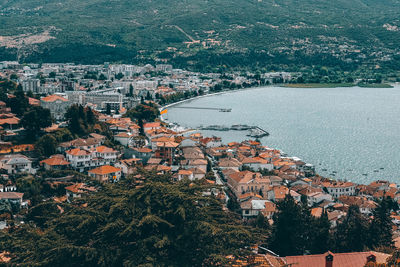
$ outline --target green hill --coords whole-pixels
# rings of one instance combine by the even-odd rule
[[[400,68],[399,50],[400,32],[400,0],[186,0],[83,0],[67,0],[63,1],[47,0],[0,0],[0,56],[5,59],[18,58],[22,61],[37,61],[97,63],[107,61],[135,62],[152,59],[165,59],[179,66],[191,65],[195,68],[202,69],[218,66],[236,67],[240,65],[253,67],[284,66],[308,66],[313,65],[334,66],[347,70],[357,69],[361,66],[369,66],[396,70]]]

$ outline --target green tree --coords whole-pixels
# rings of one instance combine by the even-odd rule
[[[335,240],[335,246],[337,252],[344,252],[363,251],[367,247],[368,237],[368,230],[369,226],[367,221],[362,215],[359,210],[359,206],[350,206],[346,217],[345,217],[343,222],[338,225],[334,236]]]
[[[383,247],[392,247],[394,243],[392,235],[392,226],[393,224],[390,216],[392,203],[392,199],[389,197],[384,197],[378,204],[378,205],[373,212],[373,219],[370,225],[370,230],[369,228],[370,238],[369,236],[370,245],[369,243],[370,248]]]
[[[52,125],[52,120],[50,110],[39,106],[32,106],[23,116],[21,120],[21,124],[23,125],[25,129],[29,131],[30,135],[32,138],[36,138],[39,134],[42,128],[44,128],[48,127]]]
[[[64,212],[58,214],[53,204],[43,204],[31,210],[30,217],[36,224],[36,228],[29,224],[19,227],[11,234],[4,232],[0,232],[1,248],[15,255],[11,263],[46,266],[127,266],[208,266],[217,264],[228,255],[237,255],[249,253],[248,247],[258,241],[257,236],[252,228],[243,226],[238,219],[223,211],[220,202],[215,198],[200,194],[209,187],[196,183],[183,181],[175,184],[170,182],[170,177],[146,174],[146,183],[138,189],[133,186],[134,180],[128,179],[118,184],[107,185],[105,189],[83,200],[88,206],[84,208],[80,205],[62,204]]]
[[[41,156],[48,157],[56,153],[56,150],[58,143],[55,137],[49,134],[47,134],[43,136],[36,142],[35,147],[38,152]]]
[[[297,204],[291,196],[287,195],[284,200],[277,203],[277,212],[274,216],[274,226],[273,224],[270,244],[270,248],[272,249],[281,256],[294,255],[302,255],[308,247],[309,243],[309,235],[310,231],[309,217],[305,212],[302,206]]]
[[[330,232],[331,224],[328,218],[328,215],[326,211],[324,211],[319,218],[315,219],[314,224],[312,228],[312,245],[310,249],[312,254],[321,254],[327,252],[331,247],[332,237]]]
[[[8,105],[11,109],[11,111],[20,117],[28,110],[29,106],[29,101],[22,90],[17,90],[15,93],[15,97],[12,97],[8,99]]]
[[[155,120],[159,115],[160,114],[158,108],[152,103],[148,103],[150,104],[140,104],[135,107],[135,108],[128,110],[126,114],[124,116],[129,117],[133,120],[138,120],[140,119],[144,121],[150,122]]]

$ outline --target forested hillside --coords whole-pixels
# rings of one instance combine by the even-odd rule
[[[382,69],[396,70],[400,68],[399,60],[400,22],[400,0],[357,0],[353,1],[339,0],[246,0],[116,0],[112,1],[98,0],[68,0],[64,1],[46,0],[0,0],[0,57],[6,59],[12,59],[17,57],[22,61],[40,61],[97,63],[107,61],[137,62],[151,59],[155,60],[164,59],[179,66],[192,66],[197,69],[208,69],[221,66],[236,67],[240,65],[252,67],[281,67],[321,65],[334,66],[346,70],[354,70],[361,66]]]

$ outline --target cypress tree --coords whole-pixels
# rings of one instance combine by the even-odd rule
[[[369,239],[371,243],[369,244],[371,248],[378,247],[392,247],[394,243],[392,235],[392,224],[390,216],[392,202],[391,198],[387,197],[388,198],[383,198],[383,200],[378,203],[378,205],[373,212],[373,219],[371,223],[369,231],[370,235]]]

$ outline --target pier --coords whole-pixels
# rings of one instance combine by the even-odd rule
[[[252,137],[256,138],[260,138],[269,135],[269,133],[265,130],[257,126],[239,125],[226,126],[220,125],[212,125],[208,126],[202,126],[198,129],[203,130],[222,131],[232,131],[230,130],[239,131],[249,131],[249,134],[246,135]]]

